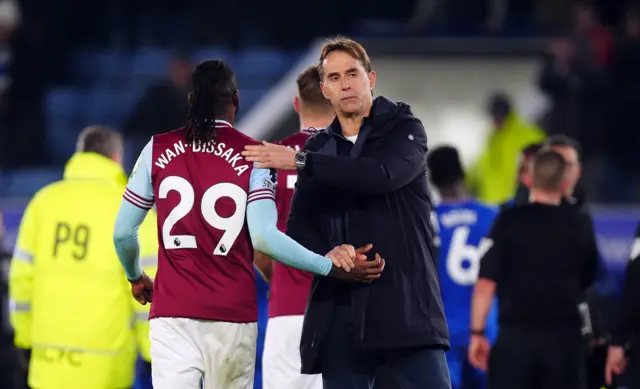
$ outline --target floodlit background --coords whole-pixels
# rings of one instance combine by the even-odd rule
[[[24,206],[33,194],[43,186],[61,178],[63,166],[74,151],[77,134],[87,125],[104,124],[121,130],[127,140],[127,169],[131,168],[142,145],[151,135],[181,126],[187,117],[186,82],[194,63],[206,59],[223,58],[237,71],[242,105],[237,128],[258,139],[276,140],[299,128],[291,103],[298,71],[317,61],[323,38],[340,33],[360,40],[368,51],[379,79],[375,93],[409,103],[428,131],[430,147],[445,143],[457,145],[469,170],[487,152],[505,164],[518,164],[514,151],[490,148],[489,139],[496,132],[487,103],[497,92],[509,99],[518,126],[538,129],[547,134],[565,133],[581,141],[586,174],[582,184],[595,211],[595,222],[602,254],[618,275],[628,256],[632,235],[640,215],[635,206],[640,198],[638,108],[640,104],[640,16],[632,1],[597,1],[588,7],[571,0],[322,0],[293,1],[127,0],[89,1],[71,0],[0,0],[0,204],[7,230],[1,241],[6,251],[11,252]],[[501,172],[485,171],[485,177]]]

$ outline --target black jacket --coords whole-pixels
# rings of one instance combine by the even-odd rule
[[[624,346],[633,341],[635,347],[638,347],[638,342],[640,334],[640,223],[637,228],[633,245],[631,249],[630,261],[626,267],[624,283],[622,295],[619,303],[615,326],[612,332],[611,344],[619,346]]]
[[[302,371],[310,374],[322,372],[318,356],[334,309],[336,294],[347,293],[351,302],[355,346],[366,348],[395,348],[427,345],[448,348],[448,329],[445,321],[433,246],[434,231],[430,221],[431,204],[428,194],[426,167],[427,137],[421,122],[413,116],[409,106],[379,97],[375,101],[369,117],[364,120],[357,140],[348,156],[336,156],[341,142],[350,142],[344,138],[338,120],[308,140],[305,149],[309,151],[306,166],[299,174],[287,228],[288,234],[302,245],[317,253],[326,253],[337,245],[348,243],[357,247],[371,242],[374,246],[372,252],[376,252],[386,259],[386,267],[380,279],[369,285],[344,285],[339,281],[325,277],[315,277],[305,316],[301,345]]]

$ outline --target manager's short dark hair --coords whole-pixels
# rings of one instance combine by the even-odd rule
[[[366,72],[368,73],[372,71],[372,66],[370,58],[362,45],[354,40],[343,36],[338,35],[335,38],[327,40],[322,47],[318,66],[318,70],[322,79],[325,76],[323,67],[323,63],[329,54],[335,51],[340,51],[346,53],[356,60],[360,61]]]
[[[548,191],[559,191],[562,189],[562,185],[565,175],[567,164],[562,155],[555,151],[544,149],[537,153],[534,157],[532,168],[533,172],[532,176],[533,188]]]
[[[123,139],[120,133],[106,126],[94,125],[96,126],[89,126],[82,130],[77,140],[76,151],[79,152],[93,152],[109,158],[111,158],[117,153],[122,152],[124,145]]]
[[[441,146],[432,150],[427,156],[427,166],[431,181],[436,187],[441,188],[454,185],[464,180],[464,171],[458,150],[454,147],[450,146]]]
[[[560,147],[569,147],[574,149],[580,157],[582,151],[580,145],[578,141],[568,136],[561,134],[557,134],[551,136],[544,141],[543,146],[547,148]]]

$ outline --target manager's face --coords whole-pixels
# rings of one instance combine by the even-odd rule
[[[362,114],[365,109],[369,106],[372,100],[372,91],[375,85],[376,76],[374,71],[367,72],[363,65],[363,63],[346,52],[337,50],[328,54],[322,64],[323,75],[321,86],[323,93],[331,102],[337,112],[347,116],[356,116]]]

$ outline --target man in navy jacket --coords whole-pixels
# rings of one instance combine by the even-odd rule
[[[406,104],[393,102],[383,97],[372,98],[375,79],[368,56],[360,44],[347,38],[339,38],[325,43],[320,58],[321,88],[336,110],[337,118],[329,127],[310,138],[303,150],[297,151],[269,144],[249,147],[244,154],[247,160],[261,163],[266,167],[299,171],[287,232],[294,239],[314,252],[328,252],[336,245],[348,243],[357,247],[373,243],[372,255],[378,252],[387,262],[381,278],[369,285],[353,285],[321,277],[315,277],[306,313],[301,343],[302,372],[308,374],[322,373],[324,389],[372,388],[377,367],[386,366],[403,388],[451,388],[444,352],[449,348],[448,331],[444,315],[433,247],[434,231],[430,221],[431,205],[428,193],[426,167],[427,138],[424,128]]]

